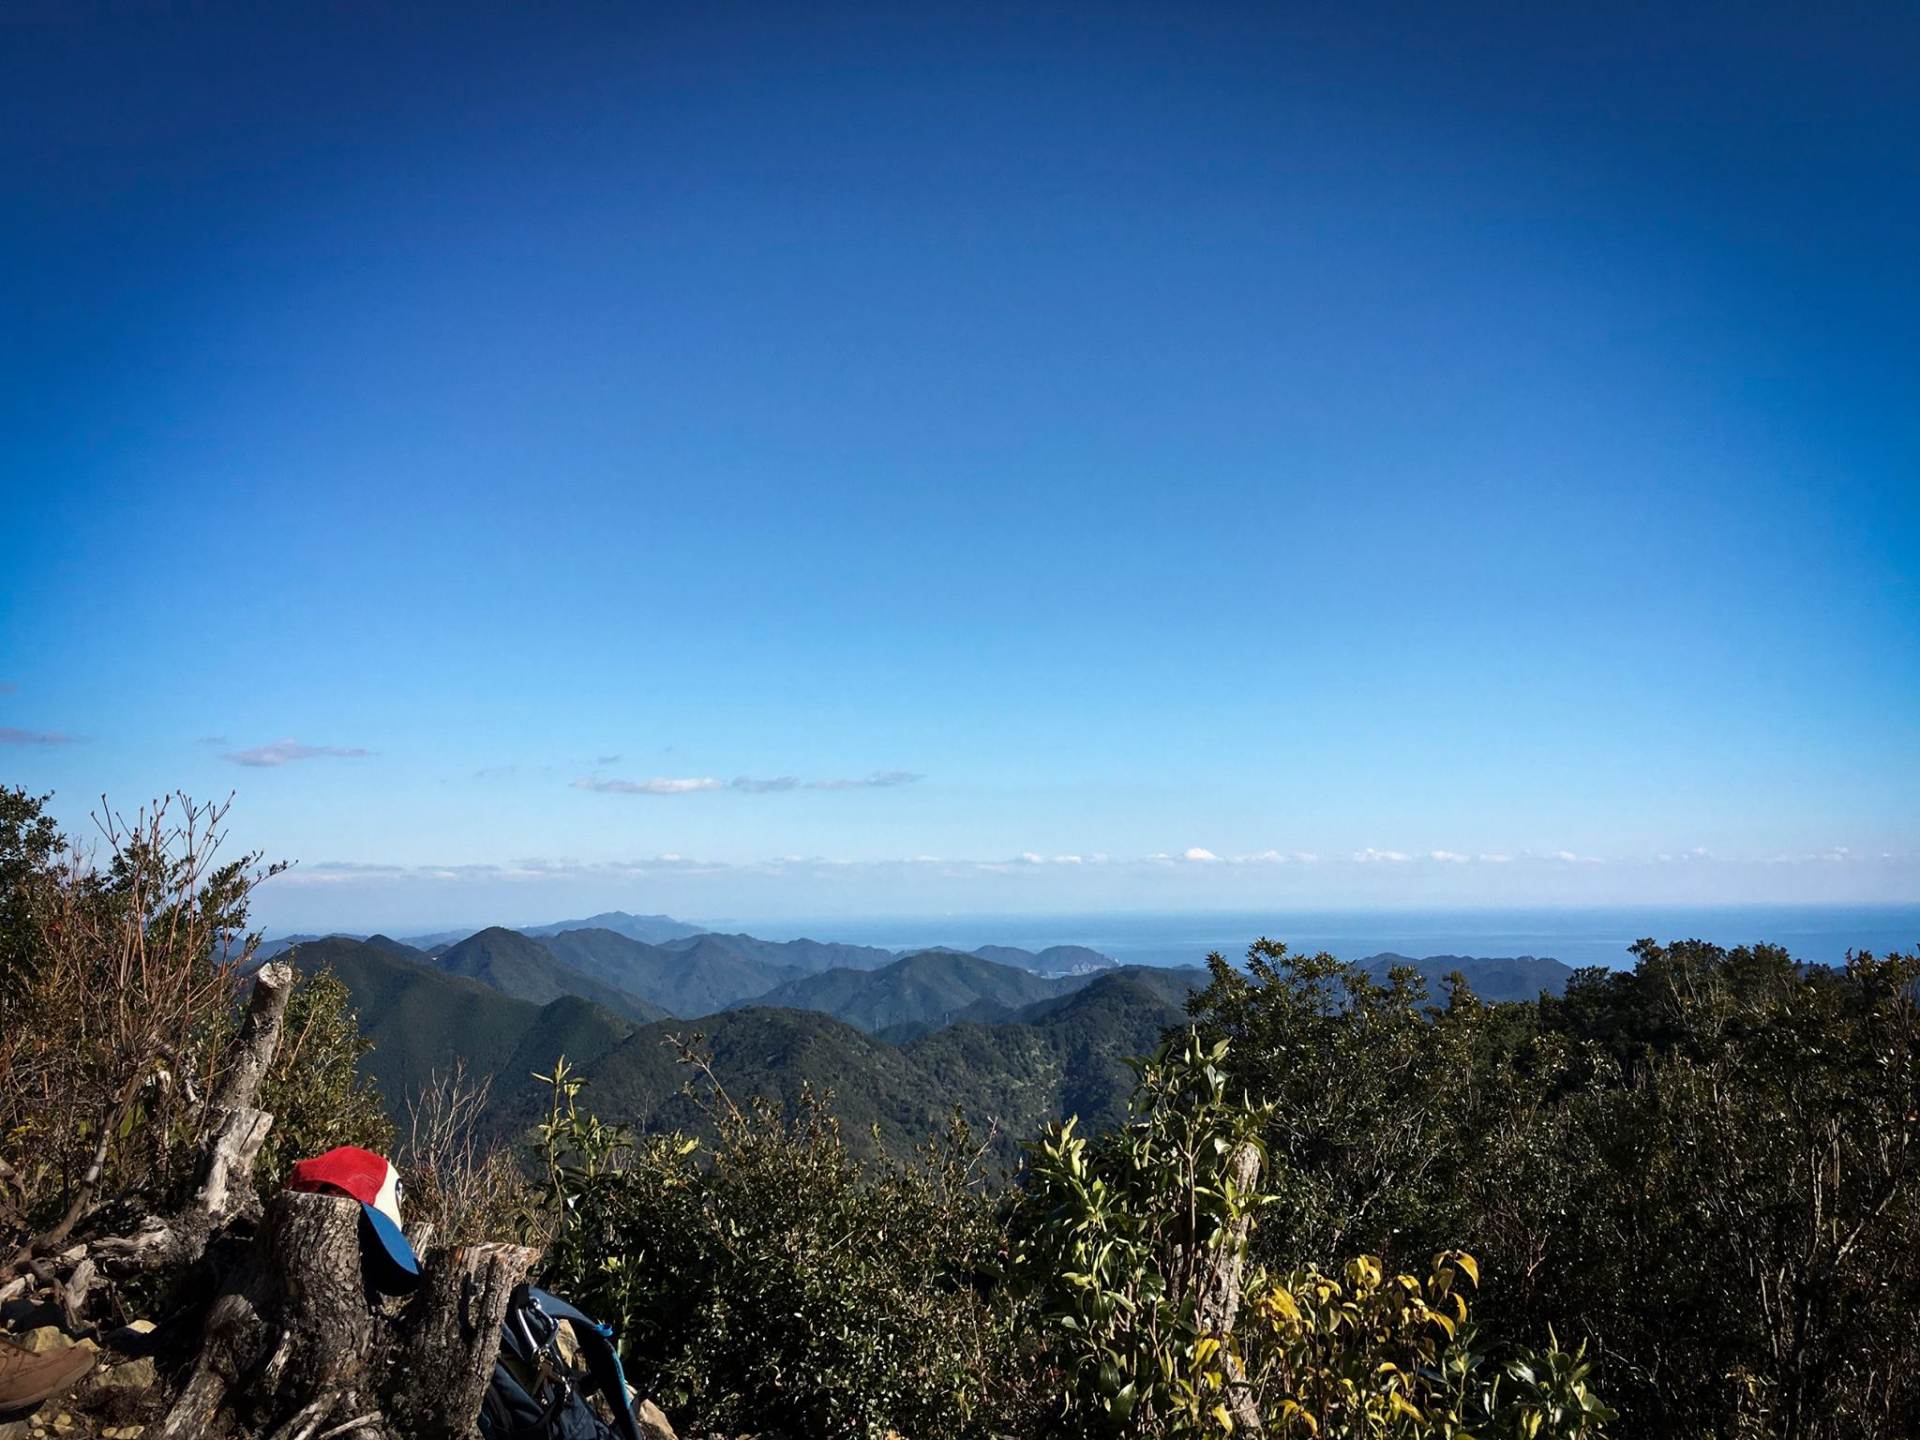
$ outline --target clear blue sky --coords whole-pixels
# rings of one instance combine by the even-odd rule
[[[102,790],[124,806],[169,788],[236,797],[234,840],[302,861],[262,902],[268,921],[349,928],[556,915],[578,903],[731,915],[1266,904],[1920,899],[1920,19],[1912,6],[1378,6],[1314,6],[145,6],[13,5],[0,25],[0,778],[47,790],[77,826]]]

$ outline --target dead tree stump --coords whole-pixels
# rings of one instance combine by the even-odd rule
[[[502,1321],[512,1291],[527,1278],[540,1252],[511,1244],[439,1249],[424,1256],[422,1284],[404,1303],[376,1298],[367,1284],[361,1246],[362,1211],[357,1201],[326,1194],[281,1191],[261,1210],[251,1172],[274,1117],[255,1104],[276,1052],[294,977],[291,965],[275,962],[260,969],[204,1131],[201,1182],[192,1200],[176,1215],[144,1217],[127,1235],[96,1239],[77,1260],[58,1294],[76,1317],[104,1272],[119,1275],[193,1267],[216,1242],[228,1275],[204,1282],[219,1291],[208,1308],[192,1365],[168,1415],[148,1433],[156,1440],[209,1440],[220,1435],[262,1440],[467,1440],[472,1435],[497,1355]]]
[[[435,1252],[419,1294],[408,1307],[401,1326],[408,1333],[399,1364],[403,1382],[394,1388],[393,1416],[402,1433],[420,1440],[462,1440],[472,1434],[498,1353],[501,1325],[513,1290],[525,1281],[539,1254],[534,1250],[514,1245],[488,1244]]]
[[[1230,1223],[1200,1277],[1197,1304],[1198,1323],[1202,1329],[1225,1337],[1231,1334],[1240,1308],[1246,1252],[1252,1216],[1245,1212]],[[1230,1351],[1226,1353],[1225,1367],[1228,1380],[1228,1404],[1237,1432],[1261,1434],[1262,1422],[1238,1360]],[[1228,1160],[1228,1178],[1234,1189],[1242,1193],[1251,1192],[1261,1170],[1260,1151],[1251,1143],[1241,1145]]]
[[[217,1432],[216,1418],[224,1413],[242,1420],[248,1434],[299,1436],[312,1433],[343,1403],[351,1404],[373,1353],[374,1317],[362,1275],[359,1240],[360,1206],[351,1199],[283,1191],[273,1202],[244,1271],[211,1311],[192,1373],[177,1402],[157,1432],[159,1440],[189,1440]]]
[[[462,1440],[471,1435],[497,1355],[501,1325],[509,1298],[539,1257],[536,1250],[510,1245],[484,1245],[432,1252],[419,1290],[399,1307],[383,1307],[370,1299],[362,1269],[359,1204],[346,1198],[284,1191],[274,1198],[246,1269],[212,1309],[194,1368],[172,1411],[155,1433],[156,1440],[186,1440],[235,1431],[272,1440],[307,1440],[350,1420],[359,1437],[398,1436],[413,1440]]]

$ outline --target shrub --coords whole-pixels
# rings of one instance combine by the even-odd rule
[[[1425,1282],[1386,1271],[1376,1257],[1362,1255],[1347,1264],[1342,1282],[1310,1267],[1277,1279],[1257,1271],[1241,1285],[1250,1238],[1268,1215],[1285,1217],[1278,1197],[1258,1184],[1258,1135],[1278,1122],[1270,1108],[1234,1097],[1229,1077],[1230,1046],[1189,1031],[1171,1037],[1142,1065],[1128,1125],[1088,1141],[1070,1123],[1054,1128],[1034,1149],[1017,1223],[1019,1277],[1036,1298],[1038,1318],[1068,1379],[1063,1427],[1126,1436],[1220,1437],[1260,1421],[1282,1435],[1449,1440],[1495,1435],[1593,1440],[1613,1417],[1589,1384],[1585,1352],[1515,1350],[1496,1367],[1470,1327],[1463,1283],[1478,1284],[1478,1264],[1462,1251],[1438,1255]]]
[[[991,1203],[972,1184],[979,1151],[961,1127],[913,1164],[865,1164],[851,1155],[822,1098],[807,1095],[791,1114],[762,1101],[736,1107],[706,1074],[708,1112],[719,1138],[710,1151],[694,1138],[661,1135],[638,1143],[595,1119],[580,1103],[582,1083],[561,1065],[550,1078],[554,1105],[540,1135],[560,1219],[548,1263],[553,1286],[616,1328],[630,1379],[640,1390],[713,1431],[880,1438],[894,1431],[921,1440],[1000,1433],[1017,1426],[1027,1392],[1010,1312],[981,1293],[1001,1254]]]
[[[296,1160],[352,1143],[385,1154],[393,1144],[394,1130],[377,1087],[358,1071],[358,1063],[372,1045],[362,1037],[347,986],[328,969],[298,979],[287,1004],[280,1043],[261,1090],[259,1105],[274,1115],[274,1123],[261,1150],[255,1173],[263,1187],[277,1186]]]
[[[1141,1063],[1128,1124],[1091,1140],[1076,1133],[1073,1119],[1054,1127],[1033,1147],[1016,1219],[1015,1278],[1037,1307],[1037,1323],[1059,1355],[1066,1383],[1065,1420],[1114,1434],[1202,1434],[1231,1429],[1237,1356],[1230,1336],[1238,1275],[1252,1213],[1270,1198],[1249,1187],[1253,1172],[1245,1157],[1266,1118],[1265,1109],[1228,1098],[1224,1042],[1207,1048],[1189,1031]]]
[[[1375,1256],[1355,1257],[1337,1280],[1313,1269],[1255,1283],[1242,1350],[1249,1358],[1250,1386],[1277,1435],[1364,1440],[1393,1436],[1461,1440],[1474,1436],[1510,1436],[1523,1440],[1596,1440],[1615,1416],[1591,1387],[1585,1347],[1569,1354],[1552,1341],[1545,1353],[1516,1348],[1502,1365],[1493,1363],[1470,1322],[1465,1289],[1478,1284],[1478,1264],[1464,1251],[1437,1254],[1425,1279],[1387,1273]]]
[[[1799,964],[1778,947],[1639,943],[1632,971],[1578,971],[1561,998],[1487,1007],[1460,989],[1435,1006],[1399,977],[1383,988],[1330,956],[1299,958],[1264,940],[1253,947],[1244,974],[1215,959],[1213,984],[1191,1006],[1204,1035],[1233,1042],[1224,1064],[1237,1086],[1276,1102],[1264,1132],[1281,1200],[1253,1241],[1254,1257],[1275,1274],[1312,1268],[1322,1256],[1365,1250],[1390,1270],[1416,1270],[1430,1253],[1461,1245],[1487,1261],[1487,1290],[1477,1305],[1489,1329],[1502,1334],[1587,1333],[1608,1392],[1633,1433],[1663,1436],[1897,1437],[1920,1431],[1920,1252],[1911,1241],[1920,1225],[1920,958],[1855,956],[1842,968]]]
[[[27,1222],[49,1246],[64,1237],[103,1199],[140,1199],[165,1209],[191,1180],[201,1120],[216,1083],[221,1040],[229,1027],[239,964],[248,953],[243,920],[257,856],[216,864],[220,808],[161,802],[128,823],[110,815],[101,823],[110,858],[96,868],[67,843],[12,877],[16,899],[8,920],[26,926],[6,947],[11,957],[25,957],[1,993],[0,1107],[4,1107],[6,1158],[21,1181]],[[45,816],[36,804],[31,818],[15,814],[10,827],[17,833]]]
[[[508,1149],[482,1140],[482,1123],[490,1098],[491,1080],[470,1080],[462,1062],[451,1071],[434,1075],[418,1096],[408,1102],[409,1124],[397,1160],[406,1190],[406,1214],[410,1225],[431,1225],[435,1244],[463,1244],[514,1238],[544,1245],[549,1228],[536,1191]]]
[[[183,797],[157,803],[128,822],[108,811],[100,823],[108,857],[97,865],[51,826],[43,798],[0,789],[0,1158],[13,1263],[56,1245],[103,1209],[170,1211],[196,1180],[202,1139],[257,938],[245,930],[252,887],[277,870],[253,855],[218,861],[224,806],[197,806]],[[279,1164],[322,1142],[386,1143],[371,1093],[352,1073],[362,1045],[342,987],[323,982],[302,987],[289,1002],[288,1032],[264,1095],[281,1117],[273,1133]]]

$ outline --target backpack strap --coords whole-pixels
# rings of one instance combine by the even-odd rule
[[[577,1308],[541,1289],[528,1286],[529,1295],[549,1316],[572,1322],[575,1335],[595,1385],[607,1398],[616,1428],[624,1440],[643,1440],[631,1408],[624,1371],[609,1328],[592,1319]]]

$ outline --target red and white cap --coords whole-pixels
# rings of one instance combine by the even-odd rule
[[[371,1230],[390,1270],[383,1266],[385,1283],[381,1288],[402,1288],[419,1278],[419,1263],[403,1233],[400,1206],[400,1182],[397,1170],[385,1157],[358,1147],[347,1146],[295,1163],[285,1185],[291,1190],[345,1195],[360,1202]]]

